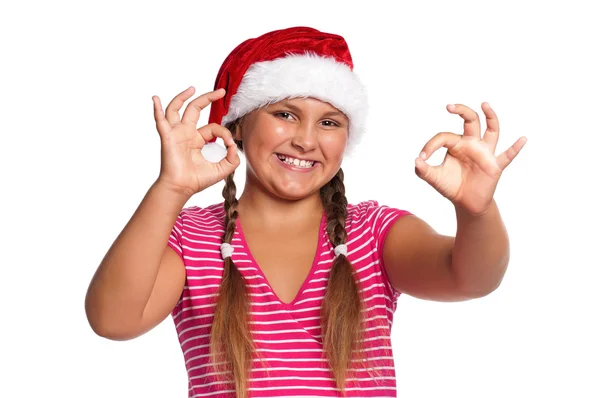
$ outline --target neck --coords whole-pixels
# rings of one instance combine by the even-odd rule
[[[255,225],[261,225],[267,228],[273,227],[276,228],[293,225],[300,225],[307,222],[312,223],[317,219],[320,221],[324,210],[320,195],[318,191],[311,195],[301,199],[295,200],[289,200],[276,196],[269,192],[260,185],[252,182],[247,176],[245,187],[243,192],[238,201],[238,217]]]

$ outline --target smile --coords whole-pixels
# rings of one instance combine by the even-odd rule
[[[298,173],[312,173],[313,169],[314,171],[319,163],[319,162],[311,160],[301,160],[292,158],[288,156],[281,155],[277,153],[275,156],[277,159],[277,163],[279,163],[284,169]]]
[[[317,163],[316,161],[308,160],[301,160],[291,157],[279,154],[276,154],[277,158],[283,163],[290,166],[295,167],[293,168],[308,169],[315,167],[313,166]]]

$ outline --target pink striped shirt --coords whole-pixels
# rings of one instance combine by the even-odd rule
[[[261,359],[254,358],[248,386],[249,397],[336,397],[341,396],[324,356],[320,325],[320,309],[334,255],[334,248],[327,237],[325,213],[321,221],[318,248],[310,271],[294,300],[287,304],[279,300],[248,248],[239,220],[231,243],[234,249],[232,259],[244,278],[249,289],[251,308],[250,328]],[[233,385],[216,377],[209,364],[209,338],[216,297],[223,272],[223,262],[219,248],[224,230],[224,217],[223,202],[204,208],[194,206],[182,209],[173,228],[168,244],[182,257],[186,270],[186,281],[183,293],[172,313],[185,361],[189,382],[189,397],[234,397]],[[351,397],[396,397],[395,374],[390,335],[397,300],[400,295],[389,283],[382,264],[383,242],[394,220],[411,212],[381,205],[374,201],[366,201],[355,205],[349,204],[346,224],[348,253],[348,258],[357,272],[365,305],[365,350],[367,364],[378,373],[372,376],[364,369],[357,367],[358,373],[348,379],[346,396]]]

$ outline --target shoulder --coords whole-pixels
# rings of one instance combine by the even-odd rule
[[[185,252],[196,251],[199,247],[220,245],[221,239],[223,232],[224,211],[222,203],[205,207],[195,206],[184,207],[179,213],[171,231],[168,243],[183,259]]]
[[[183,236],[198,233],[221,233],[224,220],[224,212],[223,203],[218,203],[206,207],[192,206],[185,207],[180,210],[172,231],[172,235],[179,238]]]
[[[375,235],[379,235],[386,232],[396,220],[403,216],[412,215],[410,211],[380,203],[376,200],[367,200],[354,204],[348,204],[348,222],[353,228],[368,229]]]
[[[214,221],[221,221],[224,217],[224,210],[223,203],[218,203],[205,207],[195,206],[197,205],[185,207],[180,211],[179,216],[182,220],[205,222]]]
[[[384,267],[383,260],[383,248],[386,237],[398,219],[413,213],[400,208],[383,204],[375,200],[367,200],[354,204],[348,204],[348,216],[346,228],[348,235],[348,240],[352,245],[351,250],[355,255],[353,264],[362,271],[361,278],[366,283],[374,283],[379,285],[372,293],[384,294],[389,299],[386,303],[394,303],[400,294],[391,284]],[[392,313],[395,308],[395,304],[391,307]]]

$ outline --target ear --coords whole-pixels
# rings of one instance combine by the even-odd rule
[[[238,141],[242,141],[242,133],[241,122],[235,124],[234,129],[235,130],[231,131],[232,135],[234,140]]]

